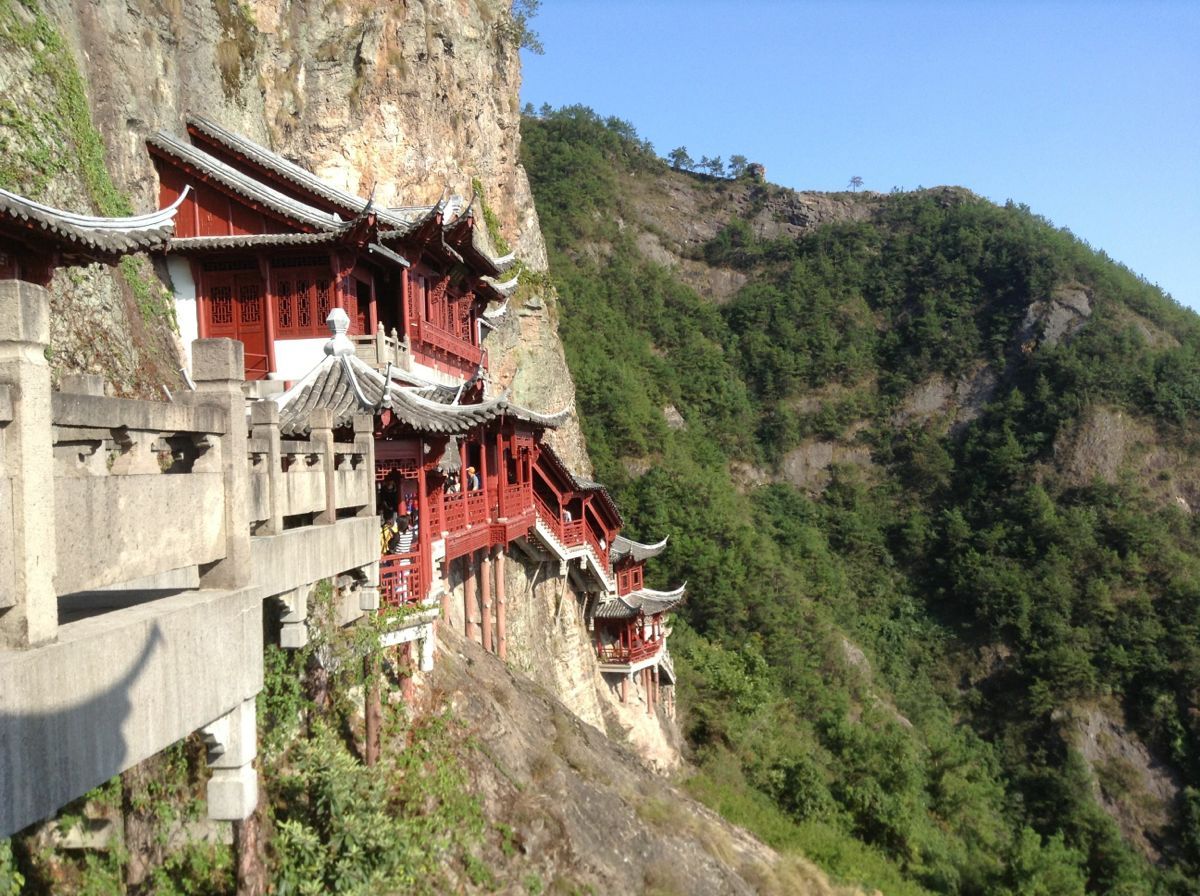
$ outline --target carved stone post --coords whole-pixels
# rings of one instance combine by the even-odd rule
[[[45,288],[21,281],[1,281],[0,286],[0,520],[0,619],[0,647],[28,647],[56,639],[58,622],[57,599],[53,581],[56,565],[55,507],[52,438],[51,382],[45,351],[49,343],[49,296]]]
[[[279,535],[283,530],[283,514],[284,489],[280,442],[281,442],[279,407],[272,401],[256,401],[251,406],[252,435],[256,439],[266,441],[268,446],[266,457],[268,479],[269,515],[264,524],[263,535]]]
[[[324,407],[310,412],[310,443],[314,452],[322,456],[322,467],[325,485],[325,510],[317,515],[315,520],[316,524],[331,524],[336,522],[337,502],[333,426],[332,412]]]
[[[360,469],[368,484],[368,501],[356,514],[360,517],[377,516],[377,497],[375,488],[374,435],[373,416],[366,414],[356,414],[353,418],[353,424],[355,451],[361,454]]]
[[[193,375],[197,388],[195,404],[221,408],[227,421],[225,434],[220,438],[220,462],[224,477],[226,550],[224,558],[199,568],[201,588],[233,589],[248,585],[251,579],[251,557],[250,553],[247,438],[245,402],[241,387],[244,376],[244,353],[242,342],[222,338],[195,340],[192,347]]]

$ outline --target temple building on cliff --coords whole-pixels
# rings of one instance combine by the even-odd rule
[[[491,389],[484,339],[514,291],[513,258],[490,254],[467,201],[390,210],[332,188],[287,160],[202,118],[187,120],[187,139],[160,133],[148,143],[161,180],[159,212],[114,219],[74,214],[0,190],[0,519],[0,569],[12,586],[0,594],[0,712],[21,724],[0,729],[0,745],[15,774],[0,783],[0,837],[17,830],[194,731],[203,730],[212,772],[206,791],[211,819],[242,820],[257,806],[256,696],[262,686],[264,607],[275,606],[281,647],[307,643],[308,601],[318,581],[334,581],[333,610],[343,625],[368,612],[383,612],[381,646],[402,648],[417,669],[433,669],[436,625],[461,622],[465,635],[504,659],[508,651],[505,562],[517,552],[558,576],[578,597],[604,679],[623,703],[639,685],[648,714],[673,712],[673,676],[666,619],[684,594],[646,589],[643,565],[666,544],[641,545],[621,535],[624,521],[608,489],[573,473],[544,438],[571,410],[534,411]],[[50,280],[59,266],[116,261],[142,251],[166,261],[187,356],[184,393],[166,402],[112,398],[98,375],[67,375],[54,392],[49,367]],[[80,523],[89,533],[91,551],[75,550]],[[367,711],[366,756],[373,742]],[[380,516],[399,525],[381,532]]]
[[[632,680],[641,683],[647,710],[653,711],[657,691],[674,685],[664,617],[682,600],[683,589],[664,593],[643,588],[643,564],[666,544],[643,546],[620,536],[624,520],[606,488],[574,475],[542,437],[566,421],[570,409],[539,413],[490,393],[485,337],[516,288],[513,256],[494,257],[477,228],[472,201],[446,200],[433,205],[386,209],[332,187],[293,162],[202,117],[190,116],[185,138],[160,133],[147,142],[160,176],[160,204],[177,210],[175,231],[163,248],[174,287],[181,334],[201,338],[225,336],[243,341],[251,393],[278,406],[283,434],[302,439],[314,411],[329,411],[334,429],[348,431],[355,414],[373,418],[379,513],[397,512],[414,531],[379,559],[381,605],[438,608],[449,618],[451,595],[461,586],[465,634],[503,657],[507,652],[504,558],[513,548],[534,559],[554,562],[586,606],[602,671],[624,703]]]

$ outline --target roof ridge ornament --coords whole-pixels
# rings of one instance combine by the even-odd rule
[[[336,307],[330,311],[326,321],[332,335],[324,347],[324,353],[328,356],[342,356],[355,354],[355,347],[347,335],[349,324],[349,318],[344,309]]]

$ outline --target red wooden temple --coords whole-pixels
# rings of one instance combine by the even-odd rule
[[[379,509],[385,517],[397,511],[416,527],[405,552],[381,556],[379,582],[383,605],[450,608],[450,594],[461,585],[466,634],[504,656],[506,631],[503,563],[513,546],[535,559],[554,561],[594,614],[598,657],[626,700],[629,682],[640,675],[649,712],[661,677],[673,684],[663,618],[683,594],[648,591],[642,585],[642,564],[664,545],[642,546],[619,536],[624,521],[605,487],[574,475],[542,438],[569,415],[537,413],[487,392],[487,354],[483,344],[491,305],[503,306],[516,280],[497,282],[514,259],[491,254],[475,224],[471,202],[448,201],[429,206],[386,208],[333,187],[287,159],[210,121],[193,115],[183,136],[156,135],[148,143],[160,176],[162,205],[178,208],[176,230],[164,246],[183,337],[229,336],[244,341],[248,380],[283,380],[272,388],[260,383],[257,394],[278,404],[284,434],[301,439],[311,411],[328,409],[336,427],[349,427],[354,414],[373,414]]]

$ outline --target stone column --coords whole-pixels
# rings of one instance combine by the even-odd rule
[[[628,699],[628,690],[629,682],[632,672],[627,674],[623,674],[621,679],[620,698],[622,705],[626,704]]]
[[[27,647],[55,640],[58,626],[57,599],[53,581],[56,569],[55,508],[50,370],[44,353],[49,343],[49,294],[42,287],[20,281],[0,281],[0,520],[0,622],[0,647]]]
[[[505,567],[505,554],[503,546],[498,546],[495,550],[495,562],[494,567],[495,575],[496,613],[497,641],[497,654],[502,661],[507,659],[506,616]]]
[[[321,455],[325,486],[325,510],[317,515],[315,520],[316,524],[331,524],[336,523],[337,505],[333,425],[332,412],[328,409],[320,408],[311,412],[309,421],[311,430],[309,438],[314,452]]]
[[[481,551],[480,570],[480,579],[482,598],[482,645],[485,651],[491,652],[493,648],[492,595],[492,567],[489,550],[486,548]]]
[[[266,470],[268,478],[269,518],[264,522],[263,535],[277,535],[283,532],[283,510],[284,494],[283,473],[281,460],[279,407],[272,401],[264,400],[251,403],[252,436],[257,440],[266,441],[268,448],[266,455]]]
[[[247,438],[245,402],[241,387],[244,377],[244,356],[242,343],[227,338],[195,340],[192,347],[193,375],[197,388],[195,404],[220,408],[225,415],[227,430],[219,440],[221,468],[224,476],[226,557],[200,567],[200,584],[202,588],[235,589],[249,584],[252,576],[250,549]]]
[[[251,698],[243,701],[227,714],[204,727],[203,732],[208,748],[208,761],[213,774],[206,787],[209,819],[223,821],[239,821],[249,816],[257,804],[258,784],[253,762],[257,752],[256,733],[255,699]]]
[[[362,457],[361,463],[364,470],[364,475],[368,477],[368,503],[358,511],[357,516],[366,517],[377,515],[375,480],[374,443],[374,431],[373,416],[365,414],[356,414],[353,418],[354,442],[356,451],[361,453]]]

